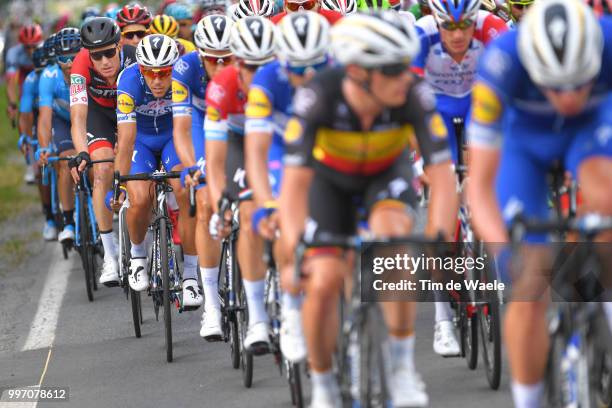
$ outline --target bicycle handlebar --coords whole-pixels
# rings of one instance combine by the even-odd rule
[[[612,216],[606,216],[594,213],[589,213],[577,218],[549,221],[529,220],[521,215],[514,216],[509,229],[510,236],[513,242],[519,242],[524,234],[528,232],[537,233],[568,232],[575,231],[587,237],[593,237],[598,234],[605,231],[612,230]]]

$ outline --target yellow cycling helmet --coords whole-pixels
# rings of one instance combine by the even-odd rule
[[[156,15],[151,23],[150,30],[151,34],[161,34],[166,35],[172,38],[176,38],[179,31],[179,27],[177,21],[173,17],[166,15]]]

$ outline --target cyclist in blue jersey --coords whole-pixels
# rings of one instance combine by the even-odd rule
[[[172,75],[173,133],[176,150],[185,168],[185,185],[198,185],[197,180],[204,171],[205,160],[204,147],[204,132],[203,127],[205,107],[205,90],[210,79],[225,66],[231,64],[233,60],[229,45],[230,32],[232,22],[225,15],[208,15],[198,23],[195,34],[195,42],[198,50],[183,56],[174,65]],[[219,243],[210,236],[208,224],[213,212],[209,199],[207,188],[199,184],[196,195],[197,223],[190,226],[195,229],[195,240],[205,297],[205,307],[200,335],[207,340],[216,340],[221,336],[220,317],[220,307],[218,301],[218,281]],[[196,171],[192,178],[188,171]]]
[[[287,124],[293,112],[292,101],[296,88],[304,84],[318,71],[328,66],[329,25],[325,19],[315,12],[297,12],[286,15],[277,26],[278,61],[271,62],[257,71],[250,86],[247,105],[245,131],[246,135],[245,146],[246,165],[248,182],[253,191],[257,212],[269,214],[254,227],[267,239],[274,239],[278,224],[278,214],[274,211],[279,193],[284,147],[283,135]],[[301,312],[301,299],[297,288],[290,289],[284,285],[282,312],[283,311],[280,343],[284,356],[293,361],[301,360],[307,355],[302,333]],[[284,261],[278,258],[279,264]]]
[[[27,137],[31,140],[36,140],[37,136],[36,124],[37,120],[39,99],[39,81],[41,72],[50,62],[42,46],[34,50],[33,57],[34,70],[26,76],[22,89],[19,107],[19,127],[21,136],[19,142],[20,149],[28,157],[33,157],[30,150],[31,146],[27,142]],[[38,181],[39,191],[43,212],[45,216],[45,223],[43,229],[43,238],[46,240],[55,240],[57,237],[57,228],[52,211],[49,187],[42,185],[40,175],[39,169],[36,167],[34,174]]]
[[[516,29],[493,41],[481,59],[473,92],[472,120],[468,128],[470,166],[469,171],[468,197],[475,229],[485,242],[507,243],[509,239],[505,224],[518,213],[530,219],[545,219],[549,217],[547,173],[555,161],[562,161],[580,185],[584,211],[612,215],[612,124],[610,116],[612,81],[612,20],[608,18],[597,19],[589,8],[577,0],[537,0]],[[518,408],[539,407],[543,389],[543,377],[547,362],[548,336],[545,312],[548,304],[548,298],[539,294],[529,298],[532,288],[541,288],[542,273],[529,268],[513,283],[513,292],[530,301],[513,302],[508,306],[504,331],[513,381],[512,387],[515,404]],[[545,241],[546,237],[528,234],[527,241],[536,243]],[[604,305],[612,324],[612,306],[608,303]],[[609,242],[610,236],[599,237]]]
[[[180,171],[182,167],[175,150],[172,135],[172,116],[171,83],[172,66],[179,59],[179,52],[175,41],[168,36],[156,34],[145,37],[138,45],[136,52],[137,63],[130,66],[121,73],[118,79],[117,114],[118,132],[118,149],[114,167],[121,175],[154,172],[162,164],[167,171]],[[132,290],[141,291],[148,289],[147,262],[145,236],[150,220],[152,204],[150,194],[152,181],[129,181],[126,186],[130,203],[127,214],[127,223],[131,244],[131,256],[128,280]],[[202,302],[202,295],[197,283],[197,258],[193,238],[182,236],[182,241],[184,256],[183,305],[186,310],[198,309]],[[189,215],[189,205],[186,193],[177,180],[170,180],[179,206],[179,232],[188,231]],[[121,203],[114,203],[115,209]]]
[[[56,153],[61,157],[71,156],[76,154],[72,141],[70,130],[70,102],[69,81],[72,62],[81,47],[80,33],[77,28],[65,28],[58,32],[55,38],[55,53],[57,63],[46,68],[42,73],[39,85],[39,92],[40,96],[38,126],[40,149],[40,164],[47,164],[47,159],[50,153]],[[58,236],[60,242],[74,239],[75,235],[74,216],[74,195],[73,184],[68,167],[67,162],[58,162],[59,167],[58,190],[62,211],[64,227]]]

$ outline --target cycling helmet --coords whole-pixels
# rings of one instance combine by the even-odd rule
[[[416,57],[420,50],[420,42],[418,34],[412,25],[406,19],[396,12],[391,10],[370,14],[358,13],[342,18],[331,30],[331,49],[336,61],[343,65],[353,64],[368,68],[375,68],[387,65],[402,63],[407,63]]]
[[[275,54],[274,43],[274,24],[269,20],[260,16],[248,16],[236,22],[233,26],[231,30],[230,49],[235,56],[243,60],[248,64],[261,65],[272,60]]]
[[[153,20],[150,27],[150,32],[153,34],[163,34],[173,38],[176,38],[178,35],[179,29],[177,21],[173,17],[165,15],[156,15]]]
[[[19,42],[24,45],[29,46],[38,45],[42,40],[42,30],[39,24],[29,24],[24,26],[20,29],[19,36]]]
[[[321,3],[323,9],[335,11],[339,12],[344,15],[351,14],[357,11],[357,4],[356,0],[322,0]]]
[[[184,5],[180,4],[173,3],[168,6],[165,10],[165,14],[174,18],[178,21],[188,19],[192,19],[193,16],[191,11]]]
[[[149,68],[159,68],[171,66],[179,59],[179,51],[177,46],[175,40],[168,36],[160,34],[154,34],[145,37],[140,41],[136,49],[136,61],[141,66]]]
[[[34,50],[32,57],[33,65],[36,70],[40,70],[44,68],[49,65],[50,61],[45,52],[45,48],[41,45]]]
[[[117,24],[121,29],[128,25],[137,24],[149,27],[151,20],[151,16],[147,8],[143,6],[135,5],[126,5],[119,11],[116,18]]]
[[[202,11],[213,10],[225,10],[227,7],[227,1],[225,0],[204,0],[199,3]]]
[[[329,45],[329,24],[326,19],[317,13],[309,11],[301,11],[288,14],[275,27],[276,31],[275,35],[277,44],[277,53],[280,58],[292,65],[311,65],[322,61],[327,57],[326,52]]]
[[[81,39],[83,47],[87,49],[99,48],[114,44],[118,44],[121,36],[119,27],[112,19],[105,17],[96,17],[85,23],[81,28]]]
[[[557,87],[582,85],[593,79],[600,73],[603,49],[603,36],[600,24],[592,10],[583,3],[577,0],[537,0],[522,20],[518,30],[518,53],[521,61],[533,82],[544,87]]]
[[[45,53],[46,58],[53,62],[56,54],[55,49],[55,43],[56,33],[55,33],[51,35],[43,42],[42,46]]]
[[[465,19],[474,20],[481,5],[481,0],[429,0],[429,6],[432,12],[432,14],[438,23],[454,21],[455,23]]]
[[[249,16],[259,16],[268,17],[272,15],[274,10],[274,4],[272,0],[239,0],[236,8],[234,13],[237,18],[243,18]]]
[[[204,50],[224,51],[226,50],[230,53],[229,48],[230,34],[232,23],[231,19],[223,15],[212,14],[204,17],[197,25],[194,36],[195,45],[200,49],[200,53],[204,55],[205,54]]]
[[[83,22],[94,17],[98,17],[101,15],[100,10],[98,7],[92,6],[84,9],[81,15],[81,21]]]
[[[366,12],[373,11],[386,10],[391,9],[391,5],[388,0],[357,0],[357,7],[359,11]]]
[[[80,33],[79,29],[71,27],[63,29],[57,33],[54,43],[55,49],[55,53],[59,55],[66,54],[72,54],[76,53],[80,50],[81,46],[81,42]]]
[[[110,18],[114,20],[116,20],[118,14],[121,9],[122,8],[116,7],[112,8],[110,8],[105,12],[104,16]]]

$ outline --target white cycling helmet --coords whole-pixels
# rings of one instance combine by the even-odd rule
[[[344,65],[355,64],[365,68],[375,68],[387,65],[402,63],[410,63],[418,54],[420,50],[420,42],[418,34],[412,25],[403,17],[393,10],[387,10],[382,12],[370,13],[357,13],[343,18],[331,28],[331,49],[336,61]]]
[[[229,18],[223,15],[216,14],[212,14],[206,16],[198,22],[194,35],[195,44],[199,49],[200,55],[209,55],[205,52],[208,50],[219,51],[227,51],[228,55],[230,54],[229,45],[232,22]]]
[[[467,19],[474,20],[477,15],[481,5],[481,0],[428,0],[432,14],[438,23],[448,22],[452,21],[457,22]]]
[[[144,37],[138,44],[136,50],[136,61],[141,66],[151,68],[159,68],[171,66],[179,59],[179,51],[177,46],[175,40],[168,36],[159,34],[154,34]]]
[[[275,54],[274,31],[274,24],[269,20],[263,17],[257,16],[250,16],[238,20],[233,26],[231,31],[230,48],[234,55],[248,64],[261,65],[272,60]]]
[[[287,14],[278,24],[275,28],[276,32],[275,34],[278,57],[291,65],[298,66],[303,66],[316,64],[323,61],[326,57],[329,44],[329,24],[327,20],[319,14],[311,11],[301,11]]]
[[[274,0],[240,0],[237,4],[237,6],[234,11],[234,15],[235,15],[237,19],[243,18],[249,16],[259,16],[268,17],[272,15],[274,10]]]
[[[534,83],[546,87],[573,87],[584,84],[593,79],[600,72],[603,52],[603,37],[600,23],[590,8],[580,1],[576,0],[537,0],[521,22],[518,29],[518,53],[521,61]]]
[[[344,15],[352,14],[357,11],[357,0],[321,0],[321,5],[323,9],[329,10],[336,11]]]

